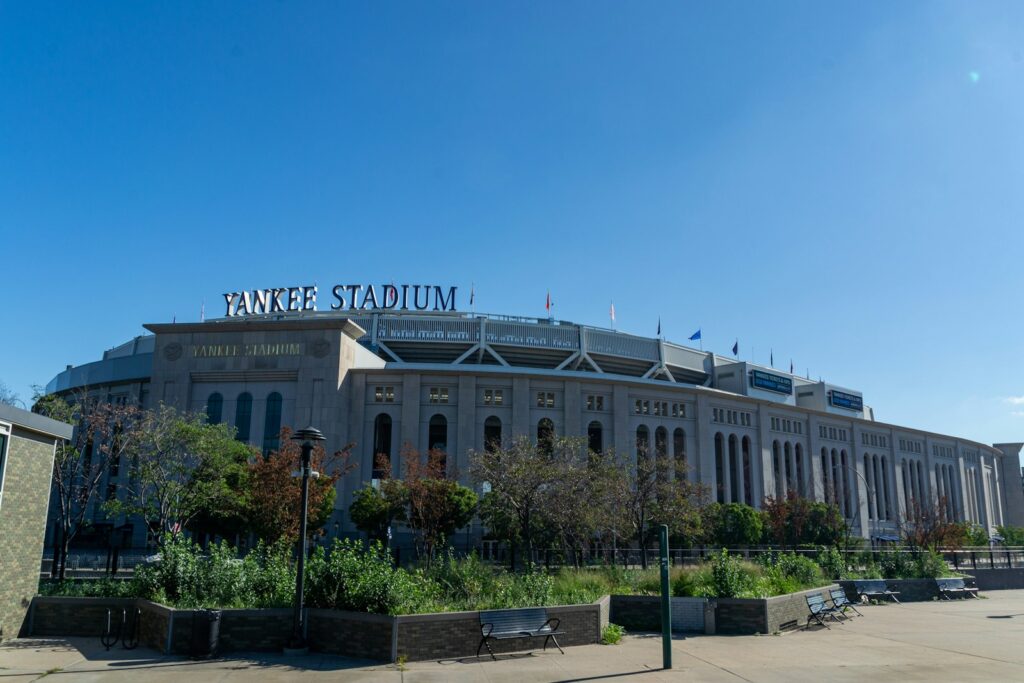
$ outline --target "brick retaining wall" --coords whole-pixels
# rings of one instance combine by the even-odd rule
[[[320,652],[384,661],[394,661],[397,655],[404,655],[411,661],[464,657],[475,655],[480,639],[479,612],[467,612],[393,616],[311,609],[307,611],[307,635],[311,649]],[[191,646],[194,619],[203,618],[200,610],[173,609],[144,600],[124,599],[37,597],[33,600],[29,621],[32,635],[65,636],[99,636],[106,622],[107,608],[113,608],[115,619],[120,619],[121,609],[142,609],[139,639],[142,644],[164,653],[188,654]],[[280,651],[291,633],[293,611],[286,609],[221,609],[220,651]],[[602,628],[608,623],[609,601],[607,597],[594,604],[548,607],[548,615],[562,620],[559,629],[567,633],[557,638],[562,647],[600,642]],[[517,639],[491,643],[495,652],[519,651],[542,646],[544,639]]]
[[[838,587],[834,585],[765,599],[714,599],[716,633],[729,634],[769,634],[806,625],[809,614],[805,596],[816,594],[824,595],[828,600],[828,589]]]
[[[1024,568],[996,568],[994,569],[964,569],[975,581],[977,587],[982,591],[989,590],[1019,589],[1024,588]]]
[[[928,601],[940,598],[935,579],[885,579],[888,590],[898,592],[897,599],[901,602],[909,602]],[[857,602],[859,599],[856,587],[857,581],[840,581],[839,583],[846,593],[848,598],[853,602]],[[969,577],[965,577],[965,585],[971,585],[975,582]]]
[[[632,631],[661,631],[660,596],[635,596],[615,595],[610,598],[611,610],[610,621]],[[707,598],[674,598],[671,601],[672,632],[687,632],[705,632],[704,610]]]

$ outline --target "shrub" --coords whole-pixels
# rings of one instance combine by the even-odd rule
[[[393,567],[390,557],[380,543],[374,543],[368,551],[350,539],[336,540],[328,553],[323,547],[317,548],[307,565],[307,602],[310,607],[316,607],[392,615],[414,613],[434,604],[438,591],[437,586],[422,573],[412,573]]]
[[[625,629],[621,626],[610,622],[602,631],[602,643],[608,645],[615,645],[619,643],[625,633]]]
[[[946,576],[950,574],[947,564],[940,554],[934,551],[928,550],[919,554],[915,561],[917,578],[934,578]]]
[[[711,564],[711,578],[714,595],[709,597],[730,598],[739,597],[747,589],[749,582],[740,562],[736,557],[730,555],[726,549],[722,549],[721,553],[712,557]]]
[[[917,568],[912,558],[909,553],[900,551],[887,551],[878,554],[878,565],[884,578],[914,578],[917,573]]]
[[[833,580],[841,580],[847,573],[847,568],[844,556],[839,550],[833,547],[823,548],[818,551],[816,562],[826,577]]]

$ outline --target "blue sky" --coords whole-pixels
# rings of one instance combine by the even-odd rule
[[[701,326],[705,347],[725,354],[738,337],[743,357],[787,367],[861,390],[879,419],[990,442],[1024,440],[1019,273],[1024,172],[1024,3],[950,3],[631,3],[590,1],[549,3],[0,3],[0,235],[6,296],[0,347],[0,380],[25,397],[69,363],[81,364],[139,333],[143,322],[198,319],[201,303],[219,316],[222,292],[268,286],[400,281],[459,285],[463,307],[475,281],[478,310],[541,316],[548,288],[559,318],[605,326],[614,300],[619,330],[653,335],[660,315],[667,338],[681,341]]]

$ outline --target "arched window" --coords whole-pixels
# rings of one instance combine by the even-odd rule
[[[748,505],[753,505],[753,498],[751,446],[751,439],[745,435],[742,440],[743,477],[744,483],[743,502]]]
[[[880,460],[883,496],[884,502],[884,519],[889,520],[893,520],[892,507],[890,497],[889,474],[887,465],[888,463],[886,456],[882,456]]]
[[[734,434],[729,436],[728,441],[728,465],[729,472],[728,476],[729,490],[728,502],[740,502],[739,462],[740,456],[738,449],[738,438]]]
[[[684,480],[688,479],[688,467],[685,450],[685,432],[680,428],[676,428],[673,433],[673,454],[675,461],[675,478]]]
[[[236,403],[235,419],[236,435],[236,439],[243,442],[249,441],[250,437],[252,406],[252,396],[249,392],[244,392],[238,396]]]
[[[869,519],[875,519],[876,513],[875,501],[877,497],[876,492],[877,484],[874,480],[874,467],[871,457],[867,454],[863,456],[864,462],[865,474],[867,481],[867,491],[868,513]]]
[[[649,455],[649,431],[647,427],[641,424],[636,431],[636,445],[637,459],[644,458]]]
[[[785,486],[783,480],[784,465],[781,462],[781,447],[779,441],[775,440],[772,445],[773,459],[773,473],[775,485],[775,496],[777,500],[781,500],[784,496],[784,490]]]
[[[715,469],[717,496],[717,502],[722,503],[727,502],[725,498],[725,467],[724,462],[725,456],[724,452],[725,446],[725,440],[721,432],[715,434],[714,440],[715,456]]]
[[[428,447],[431,452],[427,457],[436,457],[440,473],[446,473],[447,436],[448,429],[447,424],[447,420],[443,415],[437,414],[430,418],[428,430]]]
[[[850,463],[848,463],[847,451],[843,448],[840,452],[839,464],[842,477],[842,509],[845,517],[849,518],[853,516],[850,478],[849,471]]]
[[[792,457],[792,450],[790,442],[786,441],[783,445],[785,473],[785,495],[794,490],[794,477]]]
[[[501,448],[502,436],[502,424],[500,419],[495,416],[490,416],[485,420],[484,427],[484,446],[486,452],[495,452]]]
[[[266,403],[265,420],[263,438],[263,451],[265,456],[279,447],[279,434],[281,429],[282,413],[282,395],[276,391],[268,395]]]
[[[669,478],[669,430],[664,427],[658,427],[654,432],[654,455],[657,459],[655,467],[657,472],[657,476],[659,480],[665,480]]]
[[[825,503],[831,503],[832,501],[830,479],[830,467],[827,448],[823,447],[821,449],[820,456],[822,477],[823,499]]]
[[[800,496],[807,497],[807,493],[805,485],[805,465],[803,461],[803,452],[802,445],[797,443],[794,448],[795,454],[796,488]]]
[[[537,445],[539,451],[549,456],[553,454],[553,442],[555,435],[555,430],[553,421],[549,418],[543,418],[538,422],[537,431]]]
[[[374,425],[374,433],[372,457],[372,479],[385,479],[391,476],[392,419],[389,415],[382,413],[375,418]]]
[[[603,429],[602,424],[598,421],[593,421],[589,423],[587,432],[588,440],[588,446],[589,450],[598,453],[603,452]]]
[[[206,408],[207,424],[217,424],[221,422],[223,413],[223,396],[220,392],[215,392],[208,397]]]

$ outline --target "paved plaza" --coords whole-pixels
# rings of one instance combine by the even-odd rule
[[[104,651],[96,638],[14,640],[0,647],[0,683],[18,683],[46,678],[49,683],[73,683],[97,681],[153,682],[189,679],[196,681],[252,681],[319,680],[421,682],[452,681],[600,681],[605,680],[734,682],[739,681],[960,681],[1024,680],[1024,591],[988,592],[986,599],[861,607],[864,615],[827,630],[815,629],[774,636],[701,636],[673,641],[674,670],[661,671],[661,644],[658,635],[631,635],[618,646],[589,646],[568,648],[565,656],[550,651],[501,656],[497,662],[486,658],[409,663],[403,672],[397,667],[331,656],[312,655],[294,660],[275,655],[253,654],[200,662],[162,655],[146,649]]]

